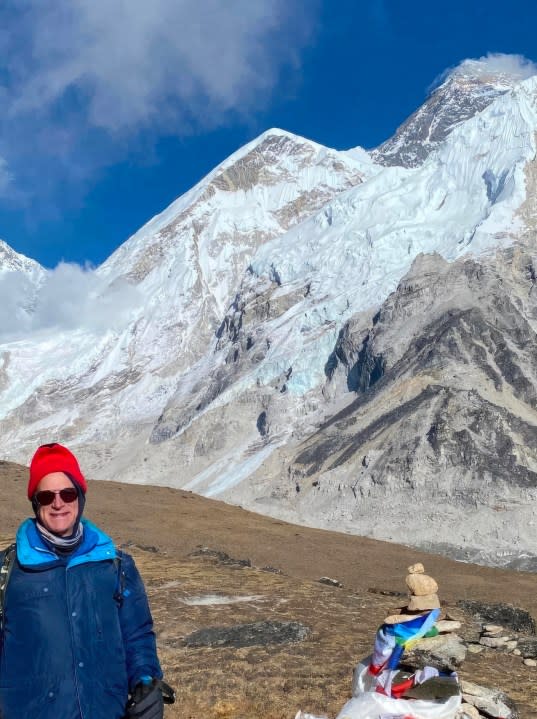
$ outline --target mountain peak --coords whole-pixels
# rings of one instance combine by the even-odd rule
[[[230,167],[253,153],[263,152],[268,151],[270,155],[276,148],[278,156],[302,152],[320,151],[327,148],[311,140],[287,131],[277,128],[270,128],[262,133],[251,141],[240,148],[226,159],[212,172],[217,173]]]
[[[436,91],[446,84],[451,82],[474,85],[474,87],[490,87],[500,90],[506,91],[510,89],[521,81],[537,74],[537,65],[518,55],[490,54],[478,59],[465,59],[458,65],[444,72],[433,84],[433,91]]]
[[[537,66],[520,56],[495,54],[479,59],[467,59],[444,73],[433,83],[431,91],[424,104],[399,127],[393,137],[389,139],[372,152],[372,158],[381,164],[392,166],[416,167],[422,164],[428,156],[450,133],[455,127],[482,111],[498,97],[512,89],[519,83],[537,73]]]
[[[42,271],[43,269],[37,262],[15,251],[5,242],[0,239],[0,273],[6,272],[21,271],[25,273],[30,273]]]

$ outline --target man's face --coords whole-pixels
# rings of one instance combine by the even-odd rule
[[[78,498],[71,502],[65,502],[61,497],[57,490],[67,489],[73,490],[74,486],[70,479],[62,472],[55,472],[47,475],[41,479],[37,488],[36,493],[47,490],[51,491],[55,491],[54,498],[51,504],[45,505],[40,505],[38,512],[38,516],[41,523],[47,529],[58,536],[68,536],[72,533],[78,514]]]

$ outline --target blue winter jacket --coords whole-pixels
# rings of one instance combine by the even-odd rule
[[[128,554],[121,553],[120,569],[123,576],[121,583],[116,549],[111,539],[91,523],[83,518],[84,532],[82,544],[68,557],[60,558],[44,545],[35,525],[35,520],[28,519],[20,527],[17,534],[17,561],[14,562],[5,597],[5,623],[0,665],[0,719],[119,719],[124,716],[129,690],[144,676],[162,677],[157,655],[153,624],[143,583],[132,559]]]

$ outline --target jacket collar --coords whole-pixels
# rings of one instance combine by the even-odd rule
[[[115,546],[111,538],[87,519],[82,518],[81,522],[84,528],[83,541],[66,559],[60,558],[49,548],[44,543],[36,527],[36,520],[29,518],[22,523],[18,529],[16,538],[17,550],[17,559],[22,566],[35,569],[39,568],[43,569],[53,565],[66,563],[68,568],[82,563],[114,559],[117,555]]]

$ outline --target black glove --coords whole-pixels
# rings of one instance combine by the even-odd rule
[[[163,719],[164,705],[163,696],[159,680],[154,679],[150,682],[141,682],[136,685],[127,704],[126,710],[125,719]]]
[[[163,697],[164,704],[171,704],[175,703],[176,697],[174,689],[166,682],[163,680],[159,680],[161,690]]]

